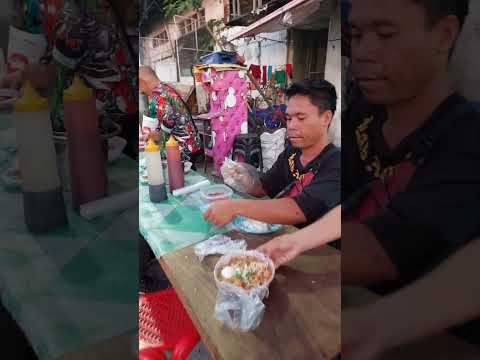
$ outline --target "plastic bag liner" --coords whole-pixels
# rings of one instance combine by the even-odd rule
[[[224,254],[229,253],[233,251],[243,251],[247,249],[247,244],[245,240],[233,240],[229,237],[224,235],[219,234],[212,237],[207,240],[202,242],[198,244],[194,247],[194,251],[200,261],[203,261],[204,257],[209,255],[218,254]]]
[[[260,182],[260,175],[255,167],[247,163],[242,163],[236,162],[226,157],[224,163],[220,170],[222,176],[224,180],[225,184],[242,193],[247,193],[254,188],[256,183]]]
[[[215,318],[224,323],[229,329],[245,332],[251,331],[257,328],[261,323],[265,309],[265,306],[262,301],[268,294],[268,286],[273,279],[275,274],[275,268],[272,260],[259,251],[251,250],[249,251],[238,251],[222,256],[216,264],[214,270],[214,277],[218,291],[214,314]],[[239,256],[254,256],[268,263],[272,270],[272,276],[266,283],[253,289],[247,290],[219,280],[220,269],[229,263],[232,258]]]

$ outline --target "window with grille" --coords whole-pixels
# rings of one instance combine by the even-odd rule
[[[168,42],[168,36],[166,30],[165,30],[160,33],[154,36],[152,46],[153,44],[153,48],[156,48]]]
[[[205,9],[200,9],[196,15],[197,15],[198,27],[199,27],[203,26],[206,22],[205,13]]]
[[[271,2],[272,1],[266,0],[229,0],[230,10],[230,14],[231,18],[235,18],[247,15],[254,12],[258,9]]]

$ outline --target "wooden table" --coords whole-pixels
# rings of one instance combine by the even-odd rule
[[[476,360],[480,359],[480,349],[454,336],[445,332],[438,335],[427,338],[408,345],[393,349],[382,356],[379,360],[409,360],[424,359],[447,360]],[[364,305],[379,298],[379,296],[363,288],[346,287],[342,289],[342,307],[345,308]]]
[[[270,287],[270,296],[264,300],[266,309],[262,323],[255,331],[246,333],[236,332],[227,328],[214,318],[214,309],[217,292],[213,275],[213,267],[220,256],[208,256],[201,264],[193,251],[193,245],[184,249],[162,257],[160,263],[176,290],[182,302],[198,330],[206,346],[214,359],[235,360],[260,360],[273,359],[277,360],[330,359],[340,351],[340,317],[341,305],[340,282],[340,253],[334,248],[327,246],[310,251],[300,256],[285,267],[279,269]],[[273,236],[247,235],[232,231],[229,236],[235,239],[242,238],[247,240],[249,249],[256,247]],[[291,227],[283,231],[292,231]]]

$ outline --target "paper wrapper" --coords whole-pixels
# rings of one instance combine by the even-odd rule
[[[17,70],[23,69],[26,65],[39,63],[40,60],[45,54],[47,46],[47,42],[44,34],[34,34],[23,31],[11,26],[10,25],[9,32],[8,57],[7,62],[8,72],[13,72]]]
[[[245,240],[233,240],[229,237],[221,234],[219,234],[212,237],[205,241],[201,242],[194,247],[194,251],[197,256],[202,261],[205,256],[217,254],[222,254],[230,253],[234,251],[243,251],[247,249],[247,244]]]
[[[99,216],[107,215],[113,212],[124,210],[134,206],[138,206],[139,197],[137,189],[131,191],[111,196],[98,200],[85,204],[80,206],[80,212],[81,216],[89,220]]]

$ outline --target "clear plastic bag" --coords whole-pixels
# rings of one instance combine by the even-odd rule
[[[226,157],[224,163],[220,170],[225,184],[231,187],[237,191],[244,193],[250,193],[256,186],[260,181],[260,176],[256,168],[249,164],[236,162]]]
[[[218,291],[214,314],[215,318],[223,323],[231,329],[246,332],[256,329],[260,324],[263,318],[265,307],[262,301],[269,294],[268,287],[274,277],[275,271],[273,262],[261,252],[253,250],[249,251],[241,251],[230,253],[221,257],[215,266],[214,275]],[[268,263],[272,270],[272,274],[269,280],[264,284],[249,290],[246,290],[223,281],[219,280],[220,269],[225,265],[229,264],[232,257],[241,256],[243,255],[254,256]]]
[[[215,308],[215,318],[223,323],[231,329],[246,332],[253,330],[259,326],[263,317],[265,306],[258,295],[255,293],[250,294],[240,291],[227,291],[223,289],[219,289]]]
[[[246,250],[247,244],[245,240],[233,240],[229,237],[224,235],[219,234],[212,237],[207,240],[202,242],[198,244],[194,247],[194,251],[201,262],[206,256],[216,254],[225,254],[234,251],[239,251]]]

